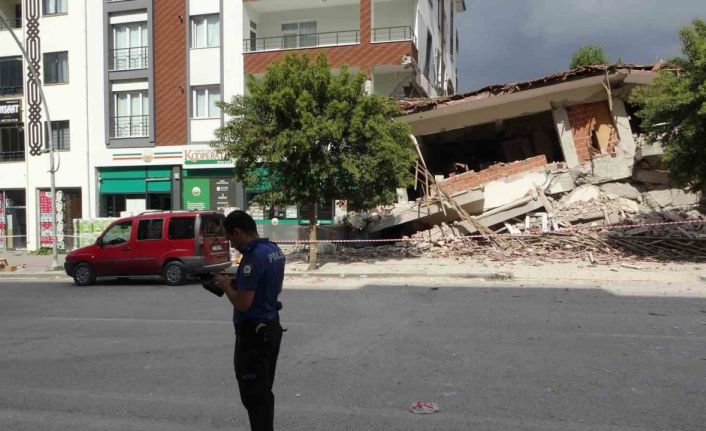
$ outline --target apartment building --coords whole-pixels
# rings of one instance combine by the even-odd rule
[[[53,244],[51,212],[49,140],[47,134],[51,133],[56,150],[57,221],[59,247],[70,248],[73,243],[73,219],[85,216],[92,204],[89,186],[91,140],[89,136],[90,118],[88,78],[90,58],[89,35],[99,33],[101,28],[99,21],[89,19],[90,15],[99,16],[100,5],[90,0],[55,0],[0,0],[0,13],[26,48],[30,61],[37,70],[49,109],[52,124],[48,128],[38,88],[31,76],[29,65],[6,27],[0,28],[0,249],[32,249]]]
[[[265,72],[269,64],[292,51],[315,54],[325,52],[334,68],[346,64],[355,70],[364,70],[370,77],[371,90],[376,93],[394,97],[432,97],[454,94],[458,87],[455,61],[458,51],[458,34],[455,22],[457,13],[465,11],[465,0],[331,0],[322,2],[318,0],[283,1],[273,0],[244,0],[243,44],[245,72],[257,75]]]
[[[277,217],[282,225],[302,223],[313,209],[304,206],[263,208],[248,203],[268,185],[247,189],[234,181],[234,165],[211,148],[215,130],[227,121],[216,103],[245,92],[245,74],[263,75],[270,63],[291,52],[306,54],[327,53],[333,68],[345,65],[368,74],[368,90],[393,97],[452,95],[457,89],[455,58],[459,48],[454,16],[466,9],[463,0],[79,0],[0,0],[0,10],[26,45],[32,62],[38,68],[51,116],[51,132],[58,150],[59,168],[56,175],[59,205],[60,247],[72,248],[74,218],[116,217],[151,209],[247,209],[264,224]],[[46,119],[28,66],[6,30],[0,32],[0,233],[0,249],[35,248],[52,245],[47,143],[43,129]],[[331,202],[316,209],[323,220],[333,220],[335,205]]]

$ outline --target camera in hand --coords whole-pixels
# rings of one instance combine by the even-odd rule
[[[219,297],[223,296],[225,292],[221,288],[217,286],[214,274],[209,274],[207,278],[202,279],[202,287],[215,295]]]

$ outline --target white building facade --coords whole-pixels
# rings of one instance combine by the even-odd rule
[[[262,75],[272,62],[291,52],[306,54],[326,53],[334,69],[344,65],[368,73],[370,91],[397,98],[454,94],[457,88],[456,67],[458,40],[454,17],[466,8],[462,0],[271,0],[0,0],[0,10],[28,49],[30,59],[38,69],[50,112],[58,165],[56,176],[60,248],[70,249],[75,245],[72,219],[111,217],[153,209],[247,209],[264,225],[277,216],[285,226],[307,220],[309,208],[251,208],[249,202],[261,189],[247,190],[233,180],[233,163],[225,162],[210,148],[216,132],[227,120],[215,103],[245,93],[245,74]],[[46,118],[27,65],[7,30],[0,31],[0,249],[34,249],[52,245],[47,144],[43,129]],[[324,221],[333,219],[333,202],[318,209]]]

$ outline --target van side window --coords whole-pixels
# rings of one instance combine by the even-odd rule
[[[195,217],[172,217],[169,224],[168,236],[169,240],[173,240],[194,239],[195,235],[194,233]]]
[[[203,234],[206,236],[224,236],[225,234],[223,225],[225,218],[223,215],[204,215],[202,218],[202,222]]]
[[[162,238],[163,230],[163,219],[150,219],[146,220],[140,220],[138,225],[137,238],[138,241],[147,240],[159,240]]]
[[[108,246],[117,245],[121,244],[126,243],[130,240],[132,221],[127,221],[117,224],[113,225],[105,234],[103,237],[104,244]]]

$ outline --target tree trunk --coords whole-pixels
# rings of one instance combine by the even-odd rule
[[[318,249],[317,238],[317,221],[318,223],[317,205],[313,204],[309,219],[310,227],[310,244],[309,265],[308,270],[313,271],[317,270]]]

